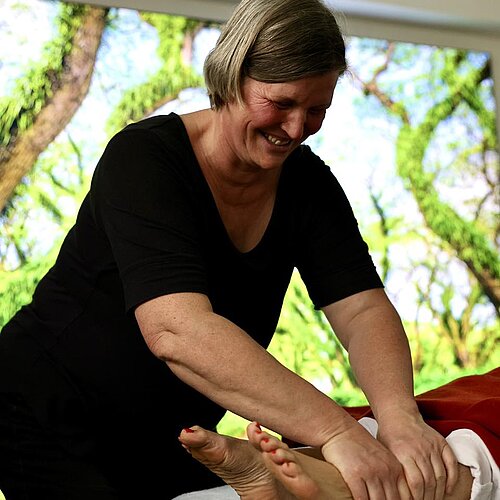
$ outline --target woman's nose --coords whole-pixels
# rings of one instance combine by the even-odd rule
[[[282,124],[282,128],[292,140],[300,140],[303,136],[304,132],[305,120],[305,114],[300,110],[293,110],[288,113],[286,119]]]

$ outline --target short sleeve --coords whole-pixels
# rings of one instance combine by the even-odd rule
[[[369,252],[368,246],[361,236],[352,208],[342,188],[328,166],[311,153],[305,157],[309,163],[307,181],[301,183],[302,201],[302,216],[297,267],[306,286],[310,297],[316,309],[320,308],[359,292],[374,288],[381,288],[383,285]]]
[[[171,148],[150,129],[125,129],[112,138],[105,150],[96,168],[90,191],[90,202],[96,224],[104,233],[110,245],[122,283],[127,310],[160,295],[179,292],[192,292],[207,293],[206,274],[199,244],[199,228],[196,222],[195,198],[185,152],[174,144]]]

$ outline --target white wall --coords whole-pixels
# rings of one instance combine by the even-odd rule
[[[487,51],[491,53],[495,97],[497,105],[497,132],[500,140],[500,0],[409,0],[325,0],[335,9],[344,14],[341,24],[345,34],[443,46]],[[176,14],[216,21],[225,21],[231,14],[238,0],[75,0],[84,3],[122,7]]]

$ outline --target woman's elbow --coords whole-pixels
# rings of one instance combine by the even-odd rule
[[[143,337],[147,346],[153,355],[162,361],[168,363],[172,361],[176,358],[175,353],[175,334],[169,330],[164,329],[152,332],[143,332]]]

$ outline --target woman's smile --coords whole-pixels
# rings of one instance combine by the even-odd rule
[[[281,147],[285,147],[289,146],[292,142],[292,141],[293,140],[280,138],[270,134],[263,132],[262,134],[266,139],[269,142],[275,146]]]

